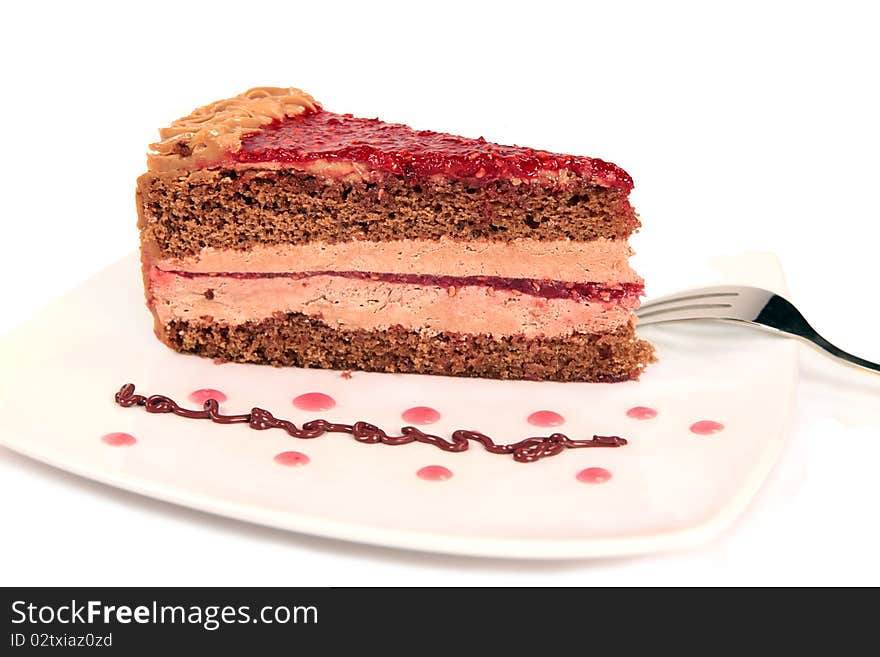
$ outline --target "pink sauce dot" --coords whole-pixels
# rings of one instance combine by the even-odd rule
[[[442,481],[450,479],[454,474],[448,469],[442,466],[436,465],[430,465],[419,469],[416,474],[420,478],[427,481]]]
[[[576,476],[577,480],[583,483],[594,484],[600,484],[609,481],[612,477],[611,472],[604,468],[598,467],[591,467],[580,471]]]
[[[127,433],[121,432],[114,432],[103,435],[101,439],[104,443],[114,446],[129,446],[135,444],[137,441],[135,437]]]
[[[300,409],[311,411],[321,411],[328,410],[335,407],[336,403],[334,399],[328,395],[318,392],[311,392],[300,395],[293,399],[293,405]]]
[[[436,410],[430,407],[418,406],[405,410],[402,414],[402,419],[409,423],[419,425],[436,423],[441,418],[441,414]]]
[[[279,464],[286,466],[303,466],[310,463],[310,459],[306,454],[296,451],[287,451],[276,454],[274,457],[274,461]]]
[[[658,415],[658,411],[652,408],[643,406],[637,406],[629,409],[626,413],[628,417],[641,420],[653,419]]]
[[[709,420],[703,420],[696,422],[690,426],[690,432],[701,435],[708,435],[717,433],[724,429],[724,425],[718,422]]]
[[[221,404],[227,401],[227,396],[222,392],[215,389],[206,388],[196,390],[191,393],[188,398],[191,401],[198,404],[202,404],[209,399],[213,399]]]
[[[540,410],[542,411],[537,411],[528,416],[527,420],[529,424],[541,427],[547,427],[558,426],[564,424],[565,420],[563,416],[555,412],[546,410]]]

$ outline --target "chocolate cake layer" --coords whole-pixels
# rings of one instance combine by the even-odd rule
[[[287,313],[260,321],[228,326],[205,321],[173,321],[157,328],[160,339],[174,349],[206,357],[240,362],[302,367],[513,379],[608,382],[635,379],[646,364],[654,360],[652,346],[636,337],[633,322],[604,334],[575,334],[553,338],[514,336],[415,331],[396,326],[381,331],[333,328],[314,318],[298,313]]]
[[[165,256],[178,257],[195,254],[203,247],[245,249],[253,245],[294,244],[322,241],[331,243],[358,240],[438,239],[442,237],[464,240],[483,239],[505,241],[521,238],[560,240],[627,239],[640,224],[624,189],[573,183],[563,192],[537,184],[501,181],[475,188],[461,181],[436,179],[415,184],[389,175],[374,183],[353,180],[322,178],[297,170],[239,170],[223,168],[188,172],[146,173],[138,181],[138,203],[143,242],[153,244]]]

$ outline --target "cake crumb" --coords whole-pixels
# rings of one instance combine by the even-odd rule
[[[348,380],[352,379],[352,372],[351,370],[348,370],[341,372],[340,376],[344,379]]]
[[[213,289],[209,288],[204,293],[204,297],[208,300],[213,300],[214,298],[214,293]]]
[[[451,285],[448,289],[448,294],[450,297],[454,297],[456,295],[457,291],[456,287]]]

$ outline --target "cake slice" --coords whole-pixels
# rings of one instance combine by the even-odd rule
[[[627,172],[603,160],[498,144],[325,111],[310,95],[293,88],[254,88],[236,97],[206,105],[162,130],[148,157],[148,171],[137,180],[137,200],[146,296],[159,339],[173,349],[216,359],[275,365],[515,379],[570,381],[618,381],[636,378],[653,356],[652,346],[636,337],[633,311],[638,307],[644,281],[630,268],[628,238],[640,225],[628,198],[633,183]]]

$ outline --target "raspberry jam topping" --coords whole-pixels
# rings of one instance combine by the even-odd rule
[[[403,125],[319,110],[277,121],[264,127],[261,131],[243,137],[241,149],[231,155],[232,160],[243,163],[272,162],[301,164],[317,161],[355,161],[369,169],[399,176],[412,181],[438,175],[466,181],[474,186],[502,179],[532,179],[569,170],[596,185],[632,189],[632,180],[627,173],[615,165],[595,158],[552,153],[524,147],[497,145],[481,138],[474,139],[430,131],[418,131]]]

